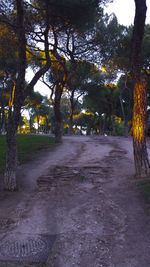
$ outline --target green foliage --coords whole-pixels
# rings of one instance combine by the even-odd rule
[[[143,69],[146,70],[148,69],[149,71],[150,61],[150,48],[149,50],[150,44],[150,25],[148,24],[149,25],[145,25],[145,30],[144,37],[142,45],[142,51],[143,65]]]
[[[68,122],[70,111],[70,101],[68,97],[67,99],[64,95],[61,99],[61,105],[60,109],[62,114],[63,120],[65,123],[69,123]]]
[[[116,119],[115,121],[115,134],[118,136],[123,136],[124,134],[124,126],[123,122],[121,122],[119,123]]]
[[[118,26],[120,29],[120,34],[118,31],[118,39],[116,43],[115,50],[112,55],[111,63],[116,66],[116,68],[125,72],[131,71],[130,70],[130,66],[131,52],[131,48],[132,36],[133,28],[132,26],[126,27],[118,25],[120,26]]]
[[[0,71],[2,71],[8,74],[15,75],[17,68],[17,62],[18,58],[17,53],[17,40],[14,34],[14,33],[10,27],[5,25],[2,22],[0,25],[0,64]]]
[[[122,102],[126,119],[129,121],[130,120],[132,120],[133,101],[133,82],[129,76],[123,75],[122,75],[119,80],[118,82],[119,94],[122,100]],[[116,115],[121,116],[123,119],[123,115],[121,109],[118,109],[118,111]]]
[[[67,26],[68,28],[72,27],[78,31],[85,30],[85,28],[89,27],[96,18],[97,11],[99,2],[101,1],[96,0],[73,0],[75,1],[69,0],[50,0],[46,2],[47,1],[39,0],[34,0],[32,4],[38,4],[38,7],[42,7],[44,9],[43,10],[48,8],[48,12],[50,21],[50,24],[57,27],[61,25]],[[42,15],[44,16],[44,11]]]

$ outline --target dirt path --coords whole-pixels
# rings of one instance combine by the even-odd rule
[[[78,267],[150,267],[150,217],[148,211],[148,206],[136,186],[136,182],[133,178],[134,169],[132,151],[132,141],[128,139],[116,137],[78,137],[65,137],[63,145],[59,146],[56,150],[41,157],[35,162],[21,166],[18,172],[18,178],[20,191],[15,193],[5,193],[1,194],[0,205],[0,267],[6,266],[11,267],[19,266],[20,267],[37,266],[45,267]]]

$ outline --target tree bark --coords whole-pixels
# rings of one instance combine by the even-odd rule
[[[5,112],[3,103],[2,102],[1,109],[1,121],[0,130],[0,134],[4,134],[5,132]]]
[[[144,33],[145,20],[146,16],[146,11],[147,9],[145,0],[135,0],[136,10],[134,22],[134,27],[132,45],[132,74],[134,82],[134,96],[133,119],[133,147],[134,151],[135,173],[135,177],[141,177],[146,176],[149,171],[150,166],[148,158],[147,150],[146,145],[145,126],[146,112],[146,83],[144,77],[142,76],[141,69],[142,62],[141,57],[141,50]]]
[[[30,94],[40,77],[50,68],[51,64],[51,60],[49,55],[49,51],[48,34],[50,28],[49,25],[48,10],[47,8],[46,23],[46,27],[44,33],[44,41],[45,49],[46,63],[41,69],[37,71],[33,78],[24,91],[25,80],[26,60],[26,41],[24,21],[24,0],[16,0],[15,2],[17,10],[17,24],[16,24],[18,43],[18,66],[17,77],[14,95],[14,102],[12,99],[11,103],[9,116],[7,130],[7,147],[6,164],[6,168],[4,176],[4,188],[10,191],[13,191],[17,189],[16,177],[17,157],[16,141],[16,136],[17,128],[19,124],[20,115],[20,111],[24,101],[25,97]]]
[[[4,189],[10,191],[14,191],[17,189],[16,176],[17,158],[17,154],[16,137],[16,133],[17,131],[14,126],[13,118],[11,110],[9,110],[8,121],[7,126],[6,145],[6,167],[4,177]]]
[[[115,125],[115,120],[114,113],[112,113],[112,135],[114,136],[116,132]]]
[[[69,126],[69,134],[72,135],[73,135],[73,119],[74,105],[74,89],[71,94],[70,101],[70,111]]]
[[[105,127],[107,118],[107,114],[104,115],[104,116],[102,130],[102,135],[104,135],[105,131]]]
[[[6,167],[4,177],[4,189],[11,191],[17,190],[16,175],[17,159],[16,138],[17,128],[19,124],[20,116],[20,111],[24,100],[23,96],[24,92],[25,74],[26,62],[26,42],[24,26],[24,18],[23,1],[21,0],[16,0],[17,12],[17,25],[18,47],[18,56],[19,60],[18,65],[18,75],[15,87],[15,93],[14,102],[12,98],[11,101],[9,108],[8,122],[7,129],[7,134],[6,138],[7,140],[6,145],[7,143],[6,162]]]
[[[149,166],[150,168],[148,157],[146,145],[146,125],[145,121],[146,117],[146,85],[145,80],[140,77],[140,81],[138,77],[137,81],[134,81],[134,97],[133,118],[133,140],[134,156],[136,175],[137,177],[144,176],[149,172]]]
[[[62,117],[60,109],[60,103],[63,90],[62,89],[60,85],[58,83],[56,86],[55,96],[54,105],[55,122],[55,142],[58,143],[62,143],[62,139],[63,127]]]
[[[127,137],[128,137],[128,121],[126,117],[124,109],[123,102],[121,94],[120,93],[120,98],[119,96],[121,107],[123,117],[124,129],[124,136]]]

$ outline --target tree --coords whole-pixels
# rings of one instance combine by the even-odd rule
[[[98,3],[102,4],[109,1],[88,1],[82,0],[84,1],[77,0],[73,1],[69,0],[64,2],[57,0],[56,5],[57,11],[60,12],[58,19],[56,18],[52,19],[53,23],[52,30],[52,34],[55,40],[54,51],[53,55],[59,63],[59,71],[57,68],[57,78],[55,85],[55,97],[54,101],[55,119],[55,137],[56,141],[61,142],[62,122],[62,118],[60,110],[60,102],[63,90],[74,73],[76,68],[76,61],[83,57],[87,57],[87,53],[89,54],[90,49],[92,42],[91,43],[92,36],[92,32],[98,17],[103,15],[102,9]],[[67,70],[66,57],[71,64],[71,69]],[[60,70],[64,72],[63,80],[60,74]],[[70,122],[72,119],[72,111],[70,114]],[[73,98],[74,90],[72,90],[72,100]],[[73,107],[73,100],[71,103]],[[79,20],[80,14],[81,16]]]
[[[50,57],[49,58],[48,35],[49,29],[48,16],[46,16],[45,22],[45,29],[43,34],[44,40],[45,50],[46,64],[39,69],[31,81],[25,89],[25,71],[27,66],[26,63],[26,52],[27,46],[25,21],[24,8],[24,0],[16,0],[15,5],[12,5],[13,16],[14,19],[14,13],[16,17],[15,22],[11,19],[10,12],[8,12],[8,8],[7,4],[3,6],[4,3],[0,4],[1,12],[2,16],[1,17],[3,21],[6,25],[11,25],[13,29],[17,42],[18,61],[17,64],[17,77],[15,82],[15,86],[13,88],[12,96],[9,107],[7,129],[7,134],[6,138],[7,142],[6,168],[4,178],[4,186],[6,190],[13,191],[17,189],[16,177],[17,159],[17,154],[16,137],[17,129],[19,124],[20,116],[20,111],[23,104],[24,100],[28,94],[32,91],[34,86],[38,80],[49,68],[51,64]],[[6,7],[6,10],[3,9]]]
[[[132,81],[130,76],[128,76],[126,74],[121,76],[118,82],[119,94],[119,98],[121,107],[121,111],[119,115],[123,118],[124,128],[124,136],[127,137],[128,137],[129,127],[129,121],[131,124],[132,119],[133,101],[133,81]]]
[[[87,91],[86,88],[88,81],[92,76],[98,72],[98,70],[95,65],[87,61],[81,60],[76,60],[74,59],[73,63],[72,61],[68,62],[67,69],[67,70],[70,74],[70,76],[68,80],[66,82],[66,86],[69,96],[70,102],[69,131],[71,135],[73,132],[73,118],[76,107],[78,105],[78,101],[82,95],[83,96]]]
[[[142,62],[141,57],[141,53],[142,43],[144,35],[144,30],[146,14],[147,7],[146,6],[146,0],[135,0],[136,12],[135,10],[134,28],[133,32],[132,49],[132,75],[134,83],[134,96],[133,119],[133,142],[134,156],[136,176],[139,177],[146,175],[149,171],[150,166],[148,158],[147,150],[146,146],[145,129],[146,107],[146,83],[141,71]]]

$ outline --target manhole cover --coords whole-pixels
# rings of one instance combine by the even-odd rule
[[[13,235],[9,234],[9,239],[4,239],[0,246],[0,260],[10,260],[14,261],[17,260],[32,262],[45,262],[47,259],[50,251],[57,236],[53,235],[35,235],[19,234]]]
[[[43,240],[39,239],[36,240],[30,239],[29,240],[15,241],[10,242],[8,241],[4,243],[1,247],[1,252],[3,255],[12,256],[19,257],[17,258],[31,256],[36,254],[42,251],[47,248],[47,246],[45,242]]]

